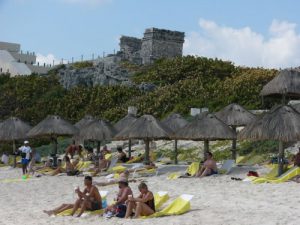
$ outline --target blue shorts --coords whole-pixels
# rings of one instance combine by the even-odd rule
[[[29,162],[29,160],[25,158],[22,158],[21,163],[23,165],[27,165]]]
[[[206,175],[206,176],[210,176],[213,175],[218,174],[218,171],[211,170],[213,171],[211,173]]]

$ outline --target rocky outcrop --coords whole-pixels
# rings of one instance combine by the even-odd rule
[[[121,65],[121,57],[117,55],[112,55],[107,57],[100,59],[94,61],[92,67],[90,67],[79,69],[74,68],[71,64],[66,66],[66,68],[59,70],[58,74],[60,79],[61,84],[68,89],[77,86],[92,87],[98,85],[132,85],[129,78],[131,74],[125,69]]]

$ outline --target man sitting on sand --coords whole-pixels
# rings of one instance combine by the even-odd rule
[[[206,158],[207,158],[203,165],[196,175],[196,177],[200,177],[210,176],[218,173],[217,171],[217,167],[216,162],[213,158],[213,154],[211,152],[207,152],[206,154]]]
[[[111,212],[109,213],[115,214],[116,212],[117,207],[120,205],[125,205],[126,201],[128,200],[128,196],[131,195],[132,195],[132,191],[128,184],[128,183],[127,179],[123,179],[125,178],[121,179],[120,179],[118,183],[119,185],[119,191],[116,198],[115,199],[115,203],[111,205],[106,208],[106,213]]]
[[[51,215],[56,215],[68,209],[73,209],[71,215],[73,216],[80,207],[80,211],[77,217],[79,217],[87,210],[93,211],[97,210],[102,209],[102,201],[101,196],[97,187],[95,187],[92,183],[92,177],[88,176],[86,176],[84,180],[84,184],[86,187],[82,193],[78,187],[75,191],[79,197],[78,200],[76,200],[75,204],[63,204],[57,208],[53,210],[45,211],[47,210],[43,211],[50,216]]]
[[[118,162],[122,163],[126,163],[128,160],[128,159],[125,152],[123,151],[122,147],[118,146],[117,148],[118,156]]]
[[[127,208],[125,218],[130,218],[133,212],[135,212],[134,217],[134,218],[138,218],[142,216],[149,216],[155,213],[155,207],[154,196],[152,192],[148,190],[148,188],[146,184],[142,182],[138,187],[140,194],[136,199],[131,196],[130,195],[127,201]]]

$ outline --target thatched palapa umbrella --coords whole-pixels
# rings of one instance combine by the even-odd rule
[[[11,117],[1,123],[0,124],[0,140],[3,141],[12,141],[13,145],[13,153],[17,152],[16,151],[16,148],[15,141],[18,140],[26,139],[28,131],[31,129],[31,126],[16,117]],[[16,155],[14,155],[14,167],[16,167]]]
[[[178,130],[182,128],[188,124],[187,120],[184,119],[180,114],[174,113],[172,115],[171,113],[168,117],[163,120],[162,119],[162,123],[166,126],[169,127],[172,132],[173,136]],[[178,142],[177,144],[178,140],[176,139],[175,138],[174,149],[174,163],[177,164],[178,164],[178,158],[177,160],[178,152]]]
[[[230,127],[222,121],[212,114],[204,114],[198,116],[191,122],[181,129],[175,133],[174,138],[179,139],[185,140],[204,141],[204,159],[206,154],[209,150],[209,141],[220,140],[226,140],[235,139],[236,135]]]
[[[54,166],[58,165],[57,164],[57,155],[56,157],[57,151],[57,137],[60,136],[72,136],[78,132],[78,129],[70,123],[63,119],[59,116],[53,115],[49,115],[29,131],[28,134],[29,137],[50,137],[53,143],[54,147],[53,152]]]
[[[97,142],[97,154],[99,154],[101,142],[102,141],[106,140],[104,141],[110,140],[113,138],[116,133],[115,129],[114,128],[109,122],[102,120],[94,120],[96,121],[92,122],[80,130],[79,135],[80,138],[84,140],[98,141]]]
[[[256,119],[256,116],[239,105],[235,103],[232,103],[221,110],[215,114],[218,118],[231,127],[236,134],[236,128],[240,126],[245,126],[250,123]],[[232,157],[235,161],[236,159],[236,139],[233,139],[232,144]]]
[[[168,139],[170,138],[170,133],[171,135],[172,131],[158,120],[152,116],[150,115],[143,115],[143,116],[137,119],[132,125],[118,133],[115,137],[114,139],[119,140],[136,139],[140,139],[144,140],[145,144],[145,153],[144,162],[147,163],[149,162],[149,144],[151,140]]]
[[[300,141],[300,114],[293,108],[289,106],[277,106],[263,116],[247,126],[239,133],[238,137],[239,139],[260,140],[275,140],[279,141],[279,152],[278,156],[279,168],[278,175],[281,175],[283,172],[284,156],[284,152],[283,143],[285,142]]]
[[[282,103],[285,104],[286,102],[286,97],[295,98],[299,98],[300,96],[300,72],[299,70],[291,69],[287,69],[280,71],[278,75],[263,87],[262,91],[260,93],[261,96],[268,96],[281,97],[282,99]]]
[[[92,116],[90,115],[85,115],[83,118],[73,125],[80,130],[82,129],[91,123],[97,120]],[[81,138],[79,137],[79,133],[77,133],[78,134],[74,135],[73,139],[79,142],[82,142]]]
[[[123,118],[118,121],[114,126],[117,132],[121,132],[122,130],[127,128],[128,127],[137,120],[137,117],[134,115],[130,113],[128,114]],[[131,139],[127,140],[129,141],[128,146],[128,157],[131,158]]]
[[[79,129],[81,129],[90,124],[90,123],[95,121],[96,120],[93,116],[89,115],[85,115],[83,118],[73,125]]]

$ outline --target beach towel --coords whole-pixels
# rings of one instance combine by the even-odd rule
[[[191,205],[190,202],[193,197],[192,195],[184,194],[183,194],[176,199],[166,207],[162,210],[155,213],[149,216],[142,218],[150,218],[168,216],[175,215],[179,215],[183,214],[187,212],[191,209]]]
[[[89,169],[90,165],[91,165],[92,161],[79,161],[81,162],[77,164],[75,168],[80,171],[83,171]]]
[[[104,213],[105,209],[101,209],[99,210],[91,211],[87,211],[81,216],[92,215],[102,215]],[[73,209],[68,209],[56,215],[57,216],[70,216],[72,212]],[[100,193],[102,199],[102,203],[105,198],[105,201],[109,192],[107,191],[102,191],[98,192]],[[76,212],[77,215],[80,211],[80,210],[79,208]]]
[[[127,171],[127,168],[121,165],[117,166],[115,166],[111,168],[111,171],[117,173],[121,173],[125,171],[126,169]]]

